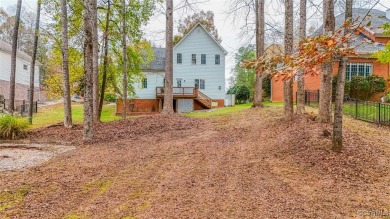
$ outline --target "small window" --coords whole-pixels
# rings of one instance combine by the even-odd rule
[[[182,54],[181,53],[177,53],[177,62],[178,64],[182,64]]]
[[[359,76],[366,77],[370,75],[372,75],[373,64],[371,63],[348,63],[346,68],[346,80],[349,81],[355,76]]]
[[[28,65],[24,64],[23,66],[24,70],[28,70]]]
[[[205,80],[203,79],[195,79],[195,87],[199,89],[204,90],[205,88]]]
[[[177,87],[181,87],[182,85],[182,81],[181,80],[177,80]]]
[[[196,59],[196,54],[192,54],[192,64],[196,64],[197,60]]]
[[[221,55],[217,54],[215,56],[215,64],[218,65],[220,64],[220,56]]]
[[[204,64],[202,65],[206,64],[206,54],[201,54],[201,64]]]
[[[143,78],[142,81],[142,88],[146,89],[147,87],[147,78]]]

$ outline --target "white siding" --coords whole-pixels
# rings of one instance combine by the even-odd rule
[[[148,72],[146,73],[144,73],[144,74],[147,79],[147,88],[142,88],[142,83],[135,83],[134,86],[135,91],[138,99],[156,99],[156,87],[164,86],[163,85],[164,79],[164,73]]]
[[[30,68],[31,64],[27,61],[18,57],[17,56],[16,65],[16,83],[22,84],[25,85],[29,85],[30,72]],[[8,81],[10,80],[11,66],[11,54],[3,51],[0,51],[0,80]],[[39,87],[39,68],[36,64],[35,69],[35,75],[34,79],[36,88],[37,87]],[[24,70],[24,65],[28,66],[27,70]]]
[[[208,34],[202,27],[197,26],[183,41],[174,48],[173,55],[173,86],[176,87],[178,78],[182,79],[181,84],[182,87],[195,87],[195,79],[205,79],[205,89],[200,89],[200,91],[213,99],[225,99],[225,52]],[[156,86],[163,86],[164,73],[144,73],[148,79],[148,89],[142,89],[142,83],[137,83],[134,85],[137,98],[144,99],[155,99]],[[177,64],[177,53],[182,53],[182,64]],[[206,64],[201,65],[201,54],[206,54]],[[192,54],[197,54],[197,64],[192,64]],[[220,55],[220,64],[215,65],[215,55]]]
[[[174,49],[173,65],[174,73],[173,84],[176,85],[176,78],[182,78],[182,87],[195,87],[195,79],[205,79],[205,90],[199,90],[213,99],[225,99],[225,57],[224,52],[204,30],[202,27],[198,26],[179,44]],[[177,64],[177,53],[182,53],[182,64]],[[201,64],[201,54],[206,54],[206,65]],[[215,55],[220,54],[220,65],[215,65]],[[197,54],[197,61],[196,65],[192,64],[192,54]],[[222,89],[218,89],[220,85]]]

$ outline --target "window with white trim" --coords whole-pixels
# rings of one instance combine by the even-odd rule
[[[182,64],[182,54],[181,53],[177,53],[177,62],[178,64]]]
[[[24,64],[23,67],[24,70],[28,70],[28,65],[26,64]]]
[[[142,81],[142,88],[146,89],[147,87],[147,78],[143,78]]]
[[[197,62],[196,58],[196,54],[192,54],[192,64],[196,64],[196,60]]]
[[[206,54],[201,54],[201,64],[204,65],[206,64]]]
[[[351,80],[353,76],[359,76],[366,77],[370,75],[372,75],[373,69],[373,64],[371,63],[349,63],[347,64],[346,75],[346,80],[349,81]]]
[[[220,56],[221,55],[217,54],[215,56],[215,64],[218,65],[220,64]]]
[[[203,79],[195,79],[195,87],[199,89],[204,90],[205,88],[205,80]]]

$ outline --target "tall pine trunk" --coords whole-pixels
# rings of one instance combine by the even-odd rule
[[[99,53],[98,44],[98,40],[97,19],[97,0],[92,0],[93,6],[93,15],[92,19],[93,25],[93,119],[94,123],[100,122],[99,121],[99,74],[98,57],[99,59],[98,51]]]
[[[34,84],[35,68],[36,59],[38,40],[39,30],[40,16],[41,4],[41,0],[38,0],[37,7],[37,11],[35,27],[33,50],[31,63],[30,72],[30,78],[29,97],[29,110],[28,115],[29,119],[29,123],[32,124],[33,115],[33,111],[34,103],[33,105],[34,99],[34,94],[35,82]]]
[[[258,58],[264,55],[265,46],[264,45],[265,26],[264,11],[264,0],[257,0],[255,1],[256,15],[256,57]],[[262,102],[263,100],[262,95],[263,97],[263,84],[264,72],[256,72],[255,77],[256,77],[255,84],[255,91],[254,96],[253,107],[261,107],[263,106]]]
[[[331,109],[332,97],[333,63],[334,62],[330,61],[322,64],[322,72],[320,81],[319,114],[318,118],[321,123],[330,123],[332,119]],[[334,9],[334,5],[333,0],[323,0],[323,11],[324,21],[323,30],[324,34],[328,34],[334,31],[335,25]]]
[[[343,110],[344,92],[346,72],[346,68],[348,60],[348,56],[344,56],[339,62],[336,96],[335,105],[334,118],[333,129],[332,150],[339,152],[343,149],[343,137],[342,133],[343,117]],[[352,0],[346,0],[345,15],[345,20],[351,22],[352,20]],[[344,35],[345,35],[351,32],[347,26],[344,30]]]
[[[17,5],[13,34],[12,41],[11,65],[10,83],[9,104],[9,109],[8,109],[11,114],[13,114],[14,110],[15,94],[16,72],[16,59],[17,49],[18,37],[19,29],[20,17],[22,2],[22,0],[18,0]]]
[[[305,95],[304,80],[305,70],[303,69],[298,73],[297,92],[297,114],[301,114],[305,113]],[[308,0],[300,0],[300,15],[299,34],[300,40],[303,40],[306,36],[306,1]]]
[[[99,121],[101,116],[104,99],[105,90],[106,86],[107,78],[107,74],[108,54],[108,43],[109,41],[108,36],[108,32],[109,28],[111,4],[110,0],[108,0],[107,5],[106,23],[104,35],[104,54],[103,63],[102,82],[100,94],[99,111]]]
[[[67,0],[61,0],[61,6],[62,36],[62,68],[63,86],[63,90],[64,112],[64,126],[67,128],[71,128],[72,126],[71,100],[70,95],[69,72],[68,49],[68,29]]]
[[[126,0],[123,0],[122,5],[123,10],[122,14],[123,18],[122,25],[123,30],[122,35],[122,39],[123,59],[123,73],[122,71],[123,77],[123,106],[122,119],[126,119],[127,113],[127,51],[126,32]]]
[[[286,0],[285,3],[285,27],[284,46],[285,54],[288,55],[292,54],[293,50],[293,0]],[[284,82],[284,114],[287,120],[292,120],[293,118],[293,80],[291,79],[286,79]]]
[[[162,113],[165,114],[170,114],[174,113],[173,106],[173,1],[171,0],[166,0],[166,55],[165,78],[164,101],[164,103]]]
[[[94,15],[93,10],[95,10],[93,0],[84,0],[84,75],[85,83],[84,106],[84,124],[83,131],[84,129],[83,136],[84,140],[92,140],[94,135],[93,110],[93,58],[94,60],[93,53],[93,36],[94,28],[93,17]]]

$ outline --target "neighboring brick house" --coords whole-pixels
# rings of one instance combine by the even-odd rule
[[[174,110],[177,112],[188,112],[196,110],[207,109],[224,106],[225,94],[225,57],[227,53],[217,40],[199,23],[179,42],[173,47],[173,78]],[[150,65],[143,68],[144,78],[141,83],[134,83],[136,98],[129,100],[128,107],[133,114],[140,113],[144,114],[149,113],[158,112],[162,110],[164,99],[165,65],[166,56],[164,48],[153,48],[155,57],[155,60],[150,63]],[[122,113],[122,100],[117,100],[117,113]]]
[[[18,49],[17,53],[16,66],[16,73],[15,96],[15,101],[19,102],[23,100],[28,100],[30,74],[31,62],[31,57]],[[12,46],[8,43],[0,40],[0,95],[3,95],[5,99],[9,99],[10,86],[11,60],[11,56]],[[43,99],[43,95],[40,90],[40,66],[41,64],[37,62],[35,66],[35,70],[34,85],[35,85],[34,92],[34,101],[40,101]]]
[[[372,57],[372,54],[377,51],[384,49],[384,47],[390,40],[390,36],[383,33],[382,24],[390,22],[390,9],[385,12],[375,9],[370,10],[371,18],[371,24],[370,29],[366,28],[360,29],[360,33],[355,38],[351,46],[356,48],[355,50],[358,56],[349,57],[346,75],[346,81],[351,80],[352,76],[358,75],[361,76],[367,76],[372,74],[381,76],[385,78],[385,80],[389,81],[390,71],[390,64],[381,64],[376,58]],[[272,89],[271,100],[275,102],[283,102],[283,81],[274,79],[272,81]],[[305,90],[319,90],[320,86],[320,74],[312,76],[310,75],[305,76]],[[364,17],[369,11],[369,9],[353,9],[353,18]],[[336,28],[339,28],[343,24],[345,15],[344,13],[335,17],[336,19]],[[378,45],[370,44],[366,44],[360,45],[364,39],[370,39],[371,41],[378,42]],[[338,67],[338,62],[334,63],[333,73],[337,75]],[[297,82],[294,80],[294,101],[296,97]],[[378,94],[373,97],[373,100],[378,101],[383,94]],[[319,35],[323,33],[322,27],[313,34],[315,35]]]

